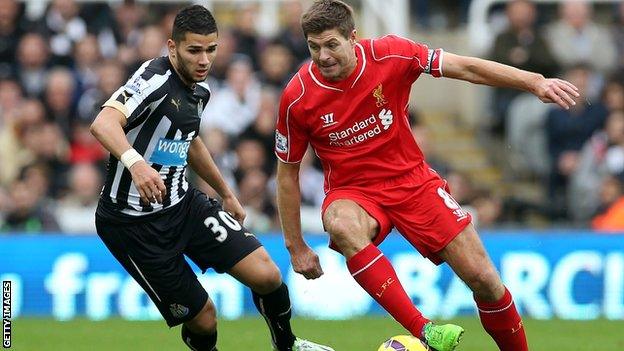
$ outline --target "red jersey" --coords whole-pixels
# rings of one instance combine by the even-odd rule
[[[442,49],[430,50],[426,46],[391,34],[382,38],[361,40],[356,44],[357,66],[350,76],[341,81],[333,82],[325,80],[314,63],[304,64],[286,87],[281,98],[277,124],[275,150],[277,157],[284,163],[300,163],[309,143],[322,163],[325,176],[325,192],[342,186],[371,184],[381,180],[402,175],[422,163],[424,158],[411,133],[407,114],[411,86],[421,73],[428,73],[436,77],[441,77]]]

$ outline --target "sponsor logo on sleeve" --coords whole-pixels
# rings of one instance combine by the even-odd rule
[[[150,84],[140,76],[137,76],[133,81],[128,83],[125,85],[125,89],[129,92],[134,93],[139,95],[144,91],[150,86]]]
[[[288,151],[288,141],[287,137],[282,134],[278,131],[276,131],[275,136],[275,147],[278,153],[287,153]]]

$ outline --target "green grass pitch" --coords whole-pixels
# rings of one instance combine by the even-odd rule
[[[12,321],[12,349],[19,351],[42,350],[128,351],[155,350],[186,350],[179,337],[179,328],[168,329],[164,322],[132,322],[115,319],[99,322],[76,320],[65,322],[59,322],[48,319],[20,318]],[[531,351],[624,351],[624,321],[565,321],[555,320],[547,321],[525,320]],[[390,318],[372,317],[345,321],[324,321],[297,319],[293,320],[293,327],[297,335],[331,345],[338,351],[376,351],[378,346],[388,337],[406,333]],[[248,318],[234,321],[219,321],[219,351],[271,351],[268,333],[263,320],[259,318]],[[463,326],[467,331],[458,351],[476,351],[497,350],[495,345],[483,330],[477,317],[456,319],[449,321]]]

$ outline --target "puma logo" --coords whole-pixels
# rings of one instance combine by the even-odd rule
[[[177,111],[179,111],[180,106],[180,102],[181,104],[179,97],[177,100],[173,98],[171,99],[171,103],[175,106]]]

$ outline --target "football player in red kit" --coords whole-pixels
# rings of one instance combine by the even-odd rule
[[[464,330],[459,326],[434,324],[420,313],[404,290],[390,262],[377,247],[394,227],[425,257],[437,264],[445,261],[473,292],[483,326],[503,351],[522,351],[528,349],[524,330],[510,293],[502,283],[471,222],[471,216],[460,207],[450,194],[445,180],[428,166],[410,131],[407,114],[411,87],[421,74],[459,79],[479,84],[516,88],[533,93],[544,102],[552,102],[568,109],[579,95],[575,86],[561,79],[547,79],[541,75],[486,60],[452,54],[394,35],[373,39],[356,39],[352,8],[338,0],[319,0],[302,16],[302,27],[313,60],[302,66],[286,87],[281,98],[276,134],[275,151],[279,160],[277,174],[278,204],[282,227],[294,270],[309,279],[317,278],[323,274],[317,255],[303,240],[300,222],[299,164],[308,146],[312,147],[323,165],[326,195],[322,208],[322,220],[331,240],[330,246],[344,255],[353,278],[387,311],[412,334],[439,351],[455,350]]]

